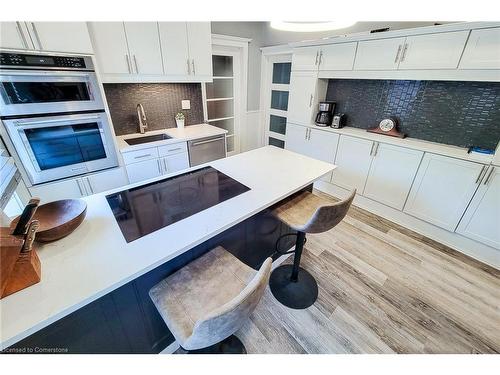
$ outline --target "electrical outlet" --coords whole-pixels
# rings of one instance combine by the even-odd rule
[[[183,110],[188,109],[190,109],[190,100],[182,100],[181,102],[181,106]]]

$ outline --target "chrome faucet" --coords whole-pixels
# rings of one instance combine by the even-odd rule
[[[141,103],[137,104],[137,113],[139,120],[139,132],[142,134],[144,134],[146,129],[148,128],[147,120],[145,112],[143,107]]]

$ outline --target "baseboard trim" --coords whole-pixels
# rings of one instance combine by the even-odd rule
[[[353,204],[358,207],[366,210],[427,237],[479,261],[500,270],[500,251],[488,246],[472,240],[453,232],[450,232],[414,217],[403,212],[387,206],[360,195],[356,195]],[[350,191],[325,181],[318,181],[314,183],[314,187],[320,191],[338,198],[343,198],[347,197]]]

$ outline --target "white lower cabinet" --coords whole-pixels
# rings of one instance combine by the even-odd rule
[[[160,176],[164,174],[170,173],[189,168],[189,159],[186,142],[180,142],[156,147],[152,147],[123,153],[122,155],[125,163],[128,176],[131,183],[137,182]]]
[[[171,173],[185,169],[189,168],[189,158],[187,153],[181,153],[169,156],[168,156],[164,158],[163,157],[165,168],[166,173]]]
[[[424,153],[420,151],[410,149],[386,144],[377,143],[373,151],[373,158],[364,190],[362,194],[367,197],[397,209],[402,210],[416,174],[421,160]]]
[[[84,197],[85,193],[83,189],[81,179],[72,179],[61,181],[35,186],[28,188],[29,191],[32,197],[36,197],[40,198],[42,204],[57,200],[64,199],[74,199]]]
[[[350,190],[356,188],[358,194],[362,194],[368,174],[372,160],[371,154],[374,145],[373,141],[347,136],[341,135],[339,140],[335,162],[338,167],[334,170],[331,182],[337,185]]]
[[[404,208],[405,212],[435,225],[454,232],[458,223],[479,185],[484,174],[485,165],[434,154],[426,153],[423,158]]]
[[[128,184],[128,179],[123,168],[114,168],[112,169],[81,177],[60,181],[34,186],[29,188],[31,196],[40,198],[43,204],[51,201],[63,199],[73,199],[98,193],[120,187]]]
[[[339,137],[337,134],[321,130],[288,123],[286,135],[285,148],[289,150],[320,160],[331,163],[334,161]],[[329,181],[332,175],[331,174],[329,174],[321,179]]]
[[[130,183],[133,183],[157,177],[162,174],[162,168],[160,164],[160,159],[151,159],[126,165],[127,172]]]
[[[495,248],[500,249],[500,167],[490,166],[483,178],[479,187],[460,222],[456,232],[475,240]]]
[[[83,178],[83,182],[85,182],[88,188],[87,195],[95,194],[127,185],[129,183],[128,178],[126,172],[124,168],[115,168],[100,173],[92,174]]]

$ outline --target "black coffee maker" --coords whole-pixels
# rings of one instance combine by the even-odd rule
[[[335,108],[335,102],[330,102],[324,101],[326,102],[320,102],[319,105],[319,112],[317,113],[315,121],[316,125],[326,127],[331,125],[332,124],[334,108]]]

